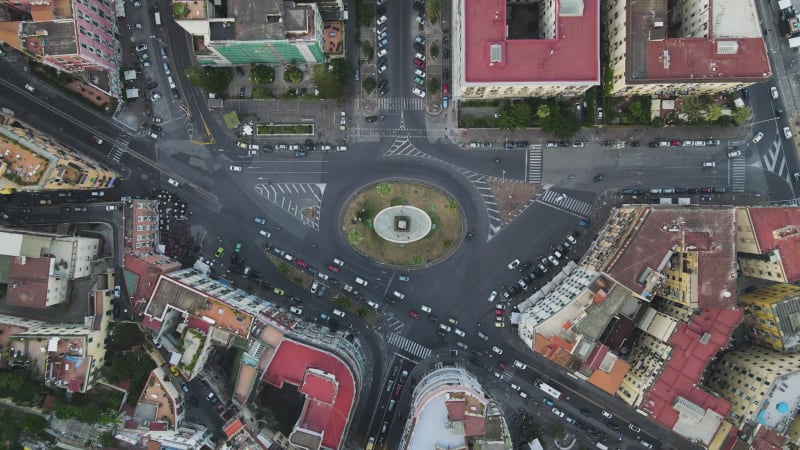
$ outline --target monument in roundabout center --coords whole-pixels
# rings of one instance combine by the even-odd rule
[[[432,228],[432,221],[429,215],[421,209],[413,206],[405,205],[397,205],[388,207],[378,212],[373,219],[373,223],[374,231],[383,239],[396,244],[406,244],[418,241],[428,235]]]

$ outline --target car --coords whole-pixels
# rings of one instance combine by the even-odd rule
[[[439,329],[447,333],[451,332],[452,330],[452,328],[444,323],[439,323],[438,328],[439,326]]]
[[[354,280],[356,284],[361,285],[359,286],[366,287],[368,284],[368,280],[366,280],[360,277],[361,276],[356,276],[355,280]]]
[[[641,431],[640,427],[637,426],[633,424],[629,424],[629,429],[632,431],[636,433],[638,433]]]
[[[415,20],[421,25],[425,23],[425,19],[422,14],[418,14],[420,15],[417,15]]]
[[[295,153],[295,157],[303,157],[307,156],[307,153],[304,151],[300,150],[296,150]]]
[[[442,85],[442,95],[446,97],[450,96],[449,95],[449,85],[446,83]],[[527,147],[527,146],[528,145],[524,146]]]
[[[323,144],[324,145],[320,145],[320,150],[323,151],[330,151],[333,149],[331,145]]]
[[[273,288],[273,293],[277,295],[281,296],[285,295],[285,291],[282,289],[275,287],[277,288]]]
[[[294,306],[290,306],[289,311],[294,314],[298,315],[302,315],[302,308]]]
[[[264,237],[268,239],[269,238],[271,237],[271,233],[266,230],[259,230],[259,235]]]
[[[236,165],[229,165],[229,171],[236,172],[242,172],[243,169],[242,166]]]
[[[354,289],[353,288],[353,287],[348,284],[344,284],[343,289],[345,292],[352,293]]]
[[[608,418],[608,419],[612,419],[613,418],[613,414],[605,410],[602,410],[601,412],[602,416]]]
[[[426,59],[425,55],[421,53],[417,52],[416,54],[415,52],[414,58],[423,61],[427,60]]]
[[[576,141],[572,142],[572,147],[575,148],[581,148],[585,147],[585,143],[581,141]]]
[[[386,56],[388,54],[388,50],[386,48],[382,48],[378,51],[377,55],[379,58],[382,57]]]
[[[727,157],[730,158],[734,158],[742,156],[742,154],[741,150],[731,150],[727,152]]]
[[[377,39],[381,39],[388,38],[388,32],[385,28],[381,30],[383,31],[379,31],[377,35]]]
[[[157,92],[153,92],[150,97],[151,101],[155,101],[161,98],[161,95]]]
[[[552,407],[554,406],[554,404],[551,400],[546,397],[543,397],[541,402],[547,406]]]
[[[459,322],[458,319],[452,316],[451,315],[448,319],[448,322],[454,326],[457,326]]]
[[[457,335],[461,337],[465,337],[466,335],[466,333],[462,330],[458,328],[454,328],[453,332]]]
[[[770,87],[770,92],[771,96],[773,99],[777,99],[779,98],[779,94],[777,88],[773,86],[774,87]]]
[[[542,263],[538,263],[536,267],[542,273],[547,273],[548,269],[546,265]]]
[[[604,180],[604,174],[597,174],[593,179],[594,182],[600,182]]]
[[[224,248],[219,246],[215,253],[215,257],[218,258],[220,258],[224,253]]]
[[[497,303],[495,306],[495,315],[498,316],[503,316],[505,313],[505,305],[502,303]]]
[[[242,248],[242,244],[241,242],[237,242],[235,245],[234,252],[239,254]]]
[[[139,43],[135,48],[136,51],[141,52],[145,51],[149,48],[148,47],[146,43]]]
[[[254,221],[256,224],[265,225],[266,223],[266,219],[262,217],[258,216],[256,216],[255,218],[254,216]]]
[[[347,151],[347,146],[345,145],[339,145],[335,147],[337,152]]]
[[[310,287],[310,292],[314,295],[317,291],[319,287],[319,283],[317,281],[313,281]]]
[[[558,259],[551,255],[547,257],[547,261],[554,267],[558,266],[559,264],[559,263]]]
[[[564,418],[565,417],[565,413],[559,409],[555,407],[554,406],[551,410],[551,412],[560,418]]]
[[[783,128],[783,132],[786,139],[791,139],[792,137],[792,132],[789,126]]]
[[[423,61],[416,59],[415,58],[413,62],[415,66],[421,69],[425,69],[426,67],[426,63]]]
[[[379,309],[379,305],[378,303],[371,300],[367,300],[367,302],[366,302],[368,305],[369,306],[375,310],[377,310]]]
[[[518,360],[514,360],[513,365],[518,368],[522,370],[525,370],[527,367],[528,366],[524,363]]]
[[[368,116],[365,118],[367,122],[372,123],[376,122],[378,120],[378,116],[374,115],[370,116]]]
[[[75,212],[88,212],[88,207],[84,206],[80,207],[76,207],[72,210]],[[28,212],[30,212],[29,210]]]
[[[177,187],[181,184],[178,181],[172,178],[169,178],[168,181],[169,184],[175,187]]]
[[[640,444],[644,447],[650,449],[654,448],[652,447],[654,446],[650,443],[644,440],[640,440]]]
[[[288,149],[288,146],[289,145],[280,143],[281,144],[277,144],[274,146],[275,150],[283,151]]]
[[[377,20],[376,22],[378,26],[379,26],[387,22],[388,20],[387,16],[383,15],[381,15]]]
[[[423,44],[423,46],[426,42],[425,37],[421,35],[417,35],[415,38],[415,43]]]
[[[499,372],[495,371],[493,371],[493,375],[497,378],[499,379],[503,377],[502,376]]]
[[[502,328],[505,327],[505,323],[502,318],[503,317],[499,317],[495,318],[497,319],[494,323],[494,327],[498,328]]]
[[[412,94],[413,94],[424,99],[426,95],[425,91],[422,90],[416,87],[412,89]]]
[[[377,42],[379,48],[384,48],[384,47],[388,46],[388,38],[384,38]]]
[[[702,167],[705,168],[714,168],[715,166],[715,162],[713,161],[707,161],[702,163]]]
[[[518,259],[516,259],[507,264],[507,268],[510,270],[514,270],[516,267],[520,265],[520,260]]]
[[[404,300],[405,296],[405,294],[400,291],[396,290],[394,290],[391,295],[396,299],[399,300]]]
[[[414,83],[420,86],[424,86],[425,82],[425,80],[420,77],[414,77]]]
[[[497,291],[491,291],[489,295],[488,300],[490,302],[494,302],[496,299],[498,294]]]
[[[414,2],[413,9],[418,11],[420,12],[423,12],[425,8],[423,2],[419,0],[417,0]]]
[[[344,311],[334,308],[333,313],[335,315],[341,318],[345,317],[346,313]]]
[[[419,313],[414,310],[409,310],[408,315],[414,319],[416,319],[419,317]]]
[[[432,310],[430,306],[424,304],[420,306],[420,310],[428,314],[431,314]]]
[[[499,347],[497,346],[493,346],[492,349],[492,351],[498,355],[502,355],[503,354],[503,350]]]
[[[469,229],[465,235],[465,239],[469,241],[470,240],[474,237],[474,231]]]
[[[753,143],[757,143],[761,141],[763,139],[764,135],[764,133],[762,132],[757,133],[752,140]]]

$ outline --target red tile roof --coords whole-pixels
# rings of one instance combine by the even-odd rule
[[[322,432],[322,446],[332,449],[340,448],[354,403],[355,391],[355,383],[353,375],[347,365],[338,358],[330,354],[290,340],[283,340],[277,348],[264,377],[264,381],[278,387],[287,382],[298,386],[302,384],[308,368],[314,368],[332,374],[336,381],[338,388],[333,405],[329,405],[308,399],[298,425],[310,430]]]
[[[465,51],[464,64],[464,75],[466,83],[555,82],[573,82],[578,83],[599,82],[599,0],[583,0],[584,7],[582,16],[560,16],[556,10],[556,39],[506,39],[507,0],[469,0],[464,2],[463,38]],[[490,47],[497,43],[501,48],[501,62],[492,64],[490,60]],[[561,2],[556,0],[556,8],[560,10]]]
[[[244,428],[243,424],[240,419],[236,419],[235,421],[225,426],[223,430],[227,437],[227,438],[231,438]]]
[[[597,344],[590,354],[589,358],[586,360],[585,364],[593,370],[597,370],[602,363],[605,356],[609,351],[609,348],[606,346],[601,344]]]
[[[662,41],[647,41],[647,80],[706,80],[710,81],[743,78],[753,78],[760,79],[767,76],[771,73],[763,38],[714,39],[702,38],[681,38],[679,39],[666,39]],[[733,54],[718,54],[718,42],[736,42],[739,50]],[[668,58],[663,57],[666,51]]]
[[[668,360],[653,386],[645,392],[641,408],[650,412],[651,417],[666,427],[672,429],[678,419],[678,412],[672,406],[679,395],[704,409],[711,409],[725,418],[732,406],[730,402],[700,389],[699,384],[702,373],[713,356],[726,346],[733,330],[742,320],[742,312],[738,310],[718,309],[704,310],[699,316],[694,316],[689,324],[681,323],[669,342],[674,347]],[[705,344],[699,341],[708,332],[708,340]]]
[[[777,208],[771,207],[749,207],[749,213],[759,247],[763,253],[778,249],[780,253],[781,259],[788,283],[793,283],[800,280],[800,208],[796,207]]]
[[[777,431],[765,426],[759,426],[755,439],[753,441],[753,450],[779,450],[783,448],[787,441],[787,437],[781,434]]]
[[[484,417],[480,416],[468,415],[463,419],[464,433],[465,437],[479,436],[483,436],[485,432],[486,421]]]
[[[124,258],[124,269],[129,272],[135,274],[138,278],[136,282],[136,286],[127,286],[133,289],[131,296],[132,303],[142,299],[149,300],[155,290],[159,276],[163,273],[167,273],[176,269],[175,265],[158,266],[154,266],[139,258],[127,254]]]
[[[448,412],[448,419],[451,421],[459,421],[464,420],[466,407],[466,402],[462,400],[457,401],[445,401],[446,408]]]
[[[163,422],[159,421],[160,422],[151,422],[149,425],[149,430],[158,431],[163,431],[167,430],[169,425],[167,422]]]
[[[194,317],[190,317],[187,321],[187,326],[190,328],[195,329],[204,333],[208,334],[212,325],[208,322],[200,318]]]
[[[16,256],[11,259],[8,276],[8,283],[6,303],[11,306],[16,306],[41,309],[46,307],[49,278],[51,263],[51,257],[34,257]]]
[[[312,399],[325,403],[333,403],[335,399],[337,386],[335,380],[326,377],[314,372],[308,371],[299,391]]]

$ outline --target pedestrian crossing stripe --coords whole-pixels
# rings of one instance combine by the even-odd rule
[[[541,184],[543,160],[543,152],[541,148],[538,149],[532,149],[528,150],[528,157],[526,163],[527,167],[526,174],[526,183]]]
[[[421,359],[424,359],[431,355],[432,351],[428,348],[395,333],[392,333],[389,337],[388,343]]]
[[[582,217],[590,217],[592,210],[592,205],[584,201],[570,197],[564,194],[549,190],[544,192],[542,196],[537,201],[541,203],[548,204],[563,210],[571,211]]]
[[[378,99],[378,106],[380,110],[421,110],[425,109],[425,104],[423,98],[413,97],[407,97],[393,98],[389,97],[387,98],[383,97]]]
[[[746,162],[743,156],[732,158],[731,165],[731,192],[745,192],[746,176]]]

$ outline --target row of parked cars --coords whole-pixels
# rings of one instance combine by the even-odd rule
[[[543,277],[548,272],[549,268],[557,267],[576,243],[577,231],[565,236],[565,240],[556,246],[551,254],[547,256],[541,256],[535,261],[527,261],[523,263],[518,259],[513,260],[507,265],[507,269],[511,270],[515,270],[523,274],[516,284],[505,287],[501,294],[504,299],[510,300],[516,295],[522,292],[529,290],[529,287],[537,277]],[[498,295],[497,291],[493,291],[489,294],[488,301],[494,303]]]
[[[652,141],[647,145],[652,148],[665,147],[695,147],[718,146],[721,144],[721,141],[717,139],[710,139],[708,140],[666,140]]]
[[[663,194],[699,194],[722,193],[726,192],[726,187],[713,187],[691,188],[677,187],[675,188],[660,188],[640,189],[626,188],[622,190],[622,195],[637,195],[652,194],[656,195]]]

